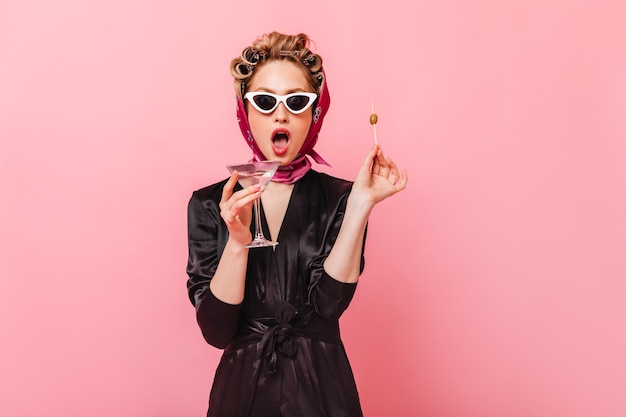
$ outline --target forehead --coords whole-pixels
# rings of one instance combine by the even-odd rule
[[[257,68],[253,75],[249,84],[248,91],[262,90],[282,94],[294,91],[309,91],[310,89],[306,69],[299,65],[289,61],[281,60],[268,62]]]

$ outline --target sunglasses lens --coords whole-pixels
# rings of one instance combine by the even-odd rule
[[[288,108],[294,111],[298,111],[301,110],[306,107],[310,100],[307,96],[303,95],[296,95],[288,98],[286,101]]]
[[[253,99],[257,106],[262,109],[266,111],[272,110],[275,106],[277,102],[277,101],[274,97],[267,95],[262,94],[260,95],[256,95]]]

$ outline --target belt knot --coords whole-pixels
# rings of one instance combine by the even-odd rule
[[[277,367],[277,361],[278,353],[291,357],[295,355],[298,349],[297,341],[293,338],[294,323],[299,320],[298,310],[292,304],[284,304],[281,309],[275,317],[275,324],[269,325],[264,332],[260,342],[259,354],[268,360],[268,372],[275,372]]]

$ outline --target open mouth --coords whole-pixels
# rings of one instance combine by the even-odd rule
[[[278,155],[284,154],[287,150],[289,142],[289,131],[282,129],[278,129],[273,132],[272,139],[272,145],[274,152]]]

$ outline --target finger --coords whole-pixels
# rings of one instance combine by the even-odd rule
[[[228,200],[232,196],[234,187],[237,183],[238,179],[238,172],[234,171],[231,175],[230,177],[223,187],[222,196],[221,202],[224,202]]]
[[[236,224],[236,220],[239,220],[237,216],[233,214],[230,210],[227,210],[222,213],[222,217],[229,230]]]
[[[386,163],[386,159],[384,156],[383,152],[382,147],[379,146],[379,150],[376,155],[376,158],[378,162],[382,165],[383,165]]]
[[[239,219],[237,215],[231,211],[231,207],[226,208],[225,206],[221,211],[221,216],[230,231],[236,224]]]
[[[258,184],[238,191],[231,194],[228,198],[228,191],[224,191],[219,206],[223,213],[230,212],[236,204],[235,212],[238,213],[240,209],[246,206],[248,202],[258,198],[255,194],[260,195],[261,188]],[[245,200],[242,203],[242,199],[247,199]]]
[[[381,157],[379,163],[381,168],[380,169],[379,175],[386,177],[389,175],[390,169],[389,162],[387,158]]]
[[[374,145],[370,151],[366,156],[364,161],[361,167],[361,170],[364,170],[369,172],[370,170],[375,168],[375,166],[373,166],[375,158],[379,148],[379,145]]]
[[[390,175],[394,175],[397,179],[398,178],[400,177],[399,170],[397,166],[394,161],[390,158],[387,158],[387,162],[390,169]]]
[[[256,184],[240,190],[232,194],[231,200],[238,200],[243,198],[249,195],[260,191],[261,190],[261,186],[260,184]]]
[[[260,186],[256,185],[245,190],[240,190],[237,194],[243,191],[247,191],[249,193],[243,196],[235,201],[230,208],[230,213],[236,216],[239,214],[240,210],[245,207],[249,206],[258,198],[260,198],[261,194]]]
[[[387,174],[386,165],[386,161],[383,155],[383,152],[381,147],[379,147],[379,149],[375,156],[374,163],[377,168],[375,174],[378,175],[386,176]]]
[[[249,223],[245,223],[240,216],[243,212],[244,209],[248,211],[251,210],[252,203],[256,198],[260,198],[261,192],[259,191],[236,201],[232,204],[225,204],[221,206],[221,216],[231,232],[248,227]],[[250,215],[249,213],[245,215],[245,219],[250,219]]]
[[[400,191],[402,190],[406,187],[408,180],[408,174],[406,169],[404,169],[401,174],[399,181],[395,184],[395,186],[399,192]]]
[[[371,172],[375,175],[380,175],[381,166],[377,158],[373,161]]]

